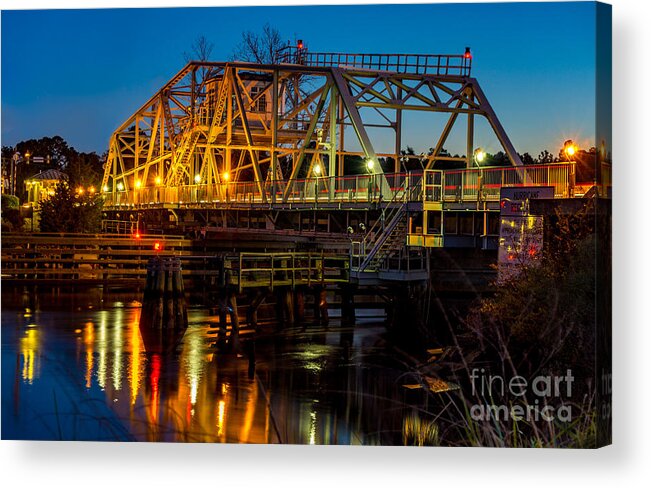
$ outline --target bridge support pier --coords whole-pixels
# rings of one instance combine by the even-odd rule
[[[328,310],[327,296],[325,288],[317,287],[314,292],[314,316],[315,322],[327,325],[329,321]]]
[[[341,321],[342,325],[354,325],[356,320],[355,313],[354,293],[354,289],[352,286],[344,285],[341,290],[341,299],[342,303],[341,308]]]
[[[295,297],[295,318],[297,324],[302,324],[305,319],[305,291],[301,289],[297,289],[293,292]]]
[[[257,290],[250,298],[250,303],[247,309],[247,323],[252,327],[257,327],[258,323],[258,317],[257,313],[260,306],[264,301],[267,296],[261,290]]]
[[[145,345],[150,352],[165,352],[176,346],[176,341],[187,327],[188,323],[183,281],[181,275],[181,265],[178,257],[164,258],[157,256],[150,259],[147,268],[146,284],[144,289],[141,314],[139,324]]]

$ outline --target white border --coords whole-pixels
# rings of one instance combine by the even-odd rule
[[[349,486],[357,483],[367,486],[413,487],[453,483],[457,486],[587,486],[642,486],[640,480],[651,480],[649,412],[651,382],[648,375],[651,341],[649,313],[649,257],[651,250],[648,213],[651,181],[649,105],[646,85],[649,80],[651,30],[645,21],[649,18],[649,2],[639,0],[613,0],[614,78],[614,143],[615,177],[614,224],[614,412],[614,446],[596,451],[518,450],[430,448],[384,448],[152,444],[0,442],[0,479],[5,486],[130,486],[139,483],[150,487],[207,485],[236,486]],[[171,0],[109,1],[105,0],[53,2],[28,0],[1,0],[1,9],[49,8],[179,6],[182,2]],[[331,0],[326,2],[263,2],[191,1],[186,5],[340,4],[349,2]],[[397,3],[358,1],[354,3]],[[551,36],[555,27],[549,26]]]

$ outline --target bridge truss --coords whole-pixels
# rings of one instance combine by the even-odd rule
[[[370,174],[379,194],[390,195],[391,183],[383,173],[380,158],[393,158],[394,173],[400,173],[403,117],[406,112],[420,111],[441,113],[447,119],[432,153],[423,159],[423,169],[431,169],[437,161],[464,161],[467,167],[473,166],[475,117],[486,117],[513,166],[522,166],[520,159],[476,79],[470,76],[472,58],[468,49],[462,55],[430,55],[313,53],[304,48],[289,47],[282,53],[279,64],[270,65],[235,62],[190,62],[120,126],[111,137],[102,185],[107,204],[176,203],[188,199],[188,189],[200,190],[204,202],[227,202],[233,191],[244,192],[263,203],[287,203],[310,192],[319,192],[318,181],[331,182],[327,191],[334,195],[346,174],[345,157],[358,156],[366,162],[364,172]],[[442,150],[456,123],[465,127],[466,156],[453,158]],[[394,152],[382,154],[376,152],[370,131],[376,128],[392,129]],[[306,184],[312,177],[317,185]]]

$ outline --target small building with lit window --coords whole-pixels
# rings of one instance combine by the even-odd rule
[[[48,169],[48,170],[40,172],[25,180],[27,196],[26,204],[27,203],[37,204],[49,196],[53,195],[57,184],[68,179],[66,174],[56,169]]]

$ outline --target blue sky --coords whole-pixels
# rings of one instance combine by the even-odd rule
[[[213,60],[227,60],[244,30],[259,31],[267,21],[289,39],[303,38],[311,51],[376,52],[462,53],[466,45],[473,49],[473,74],[479,81],[517,150],[535,155],[545,148],[555,153],[565,139],[573,138],[583,145],[594,145],[595,49],[595,5],[591,2],[555,3],[460,4],[353,6],[123,9],[2,11],[2,145],[12,145],[27,138],[60,135],[78,150],[104,152],[112,132],[184,65],[184,54],[197,36],[203,34],[214,43]],[[406,142],[420,152],[435,144],[437,120],[428,130],[427,124],[415,123],[409,126]],[[494,141],[485,141],[487,150],[499,150]],[[480,144],[487,130],[477,129]]]

